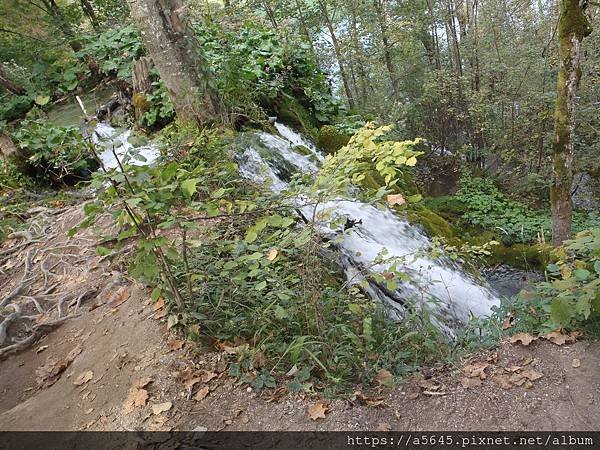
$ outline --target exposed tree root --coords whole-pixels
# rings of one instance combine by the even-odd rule
[[[8,306],[13,308],[14,312],[8,315],[0,324],[0,346],[3,345],[7,338],[7,333],[9,325],[21,316],[21,309],[19,305],[15,303],[12,303]]]

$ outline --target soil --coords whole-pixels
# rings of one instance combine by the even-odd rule
[[[165,311],[150,300],[149,291],[116,272],[118,267],[94,254],[93,246],[81,247],[73,258],[79,265],[61,276],[59,289],[71,289],[75,280],[79,289],[94,288],[98,293],[78,306],[72,306],[64,312],[69,318],[57,328],[46,333],[33,345],[0,361],[0,430],[282,430],[295,431],[318,430],[598,430],[600,420],[600,343],[584,340],[561,346],[540,339],[527,346],[505,342],[493,350],[475,354],[454,366],[435,371],[426,371],[393,387],[380,386],[342,398],[327,399],[315,392],[292,394],[283,389],[254,391],[227,375],[226,354],[183,340],[167,328]],[[78,208],[69,208],[51,218],[65,230],[82,217]],[[0,290],[0,300],[13,289],[22,274],[22,266],[4,269],[8,279]],[[11,339],[19,340],[28,334],[28,327],[16,326],[9,334]],[[309,413],[310,407],[322,402],[323,418],[312,420]],[[57,244],[44,242],[31,244],[43,249]]]

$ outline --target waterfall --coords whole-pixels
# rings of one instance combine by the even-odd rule
[[[95,127],[92,134],[92,141],[102,149],[98,156],[106,169],[117,168],[118,164],[114,154],[115,152],[121,162],[126,162],[133,165],[144,165],[154,163],[160,155],[160,150],[157,145],[150,144],[136,147],[130,142],[131,138],[131,129],[119,130],[104,122],[100,122]]]
[[[409,311],[428,309],[431,313],[432,321],[447,334],[453,335],[456,328],[467,322],[473,316],[479,317],[489,315],[499,301],[489,288],[466,273],[455,263],[446,257],[432,258],[428,251],[431,247],[431,241],[419,229],[386,208],[381,209],[359,201],[339,199],[318,205],[316,212],[330,211],[332,215],[331,221],[344,216],[351,219],[354,225],[346,231],[342,228],[332,230],[328,224],[323,224],[321,230],[324,235],[331,238],[337,237],[339,258],[350,283],[368,282],[367,293],[387,308],[391,317],[399,320]],[[287,186],[285,176],[290,170],[290,164],[297,172],[316,173],[319,169],[319,165],[324,159],[320,151],[302,136],[283,124],[275,122],[275,126],[281,136],[261,132],[255,134],[258,138],[254,143],[246,145],[236,157],[241,175],[255,182],[270,181],[271,189],[276,192],[282,192]],[[392,292],[382,283],[377,283],[369,273],[377,272],[383,273],[389,269],[393,262],[376,263],[376,258],[383,251],[387,251],[385,261],[394,258],[397,269],[410,276],[411,281],[402,283]],[[306,206],[302,213],[309,217],[314,211]]]

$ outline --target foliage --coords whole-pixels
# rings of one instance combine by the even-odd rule
[[[145,111],[142,117],[143,122],[146,126],[154,128],[159,128],[172,121],[175,115],[174,106],[168,95],[164,84],[158,78],[158,74],[154,71],[151,72],[154,79],[152,83],[152,90],[145,95],[145,99],[148,103],[147,111]]]
[[[15,164],[5,160],[0,160],[0,193],[6,190],[18,188],[26,188],[31,187],[33,181],[23,174]]]
[[[467,210],[461,218],[465,223],[489,230],[495,230],[502,240],[508,244],[515,242],[531,242],[536,240],[543,241],[548,240],[551,234],[551,218],[548,210],[534,210],[519,202],[509,199],[505,194],[501,193],[491,179],[463,177],[460,183],[460,188],[455,198],[460,201]],[[598,222],[599,218],[583,213],[575,212],[573,219],[573,229],[577,231],[592,226]]]
[[[14,139],[27,155],[27,163],[36,175],[49,178],[52,182],[60,183],[71,182],[78,180],[89,178],[90,171],[94,170],[98,165],[79,130],[74,127],[60,127],[49,124],[41,120],[22,121],[20,128],[13,133]]]
[[[145,51],[140,39],[138,29],[134,26],[130,24],[125,26],[113,29],[111,28],[94,35],[89,36],[83,48],[78,55],[83,59],[91,58],[98,63],[101,73],[107,76],[115,76],[119,78],[127,78],[131,77],[131,70],[134,61],[144,55]]]
[[[257,388],[273,386],[276,377],[295,367],[299,372],[289,381],[288,390],[308,389],[307,379],[312,376],[336,385],[358,380],[372,380],[378,369],[384,367],[398,375],[414,370],[419,364],[444,353],[446,349],[438,332],[424,318],[408,316],[402,324],[391,323],[377,302],[369,299],[357,288],[342,283],[343,275],[338,268],[322,259],[323,249],[331,244],[321,240],[315,223],[300,226],[294,207],[288,206],[286,199],[251,187],[242,182],[220,136],[214,132],[173,124],[161,132],[162,139],[170,145],[166,163],[155,167],[135,166],[124,161],[124,173],[114,170],[96,176],[93,185],[97,190],[111,184],[94,202],[86,205],[87,218],[81,226],[92,226],[96,214],[109,209],[120,226],[118,242],[134,237],[137,243],[129,272],[154,287],[153,298],[169,299],[169,326],[186,327],[191,338],[216,340],[233,354],[230,373]],[[98,248],[107,255],[112,249]]]
[[[219,74],[217,82],[226,102],[236,110],[246,111],[253,104],[272,109],[281,98],[292,96],[300,99],[305,106],[310,108],[317,120],[324,122],[336,115],[338,106],[331,95],[324,74],[319,68],[308,46],[290,37],[283,39],[275,31],[247,22],[237,29],[228,29],[213,22],[196,22],[194,28],[205,54],[215,73]]]
[[[391,130],[390,126],[376,127],[373,123],[369,123],[349,139],[349,143],[333,155],[328,155],[319,175],[318,187],[331,181],[339,191],[344,192],[352,185],[359,186],[364,185],[370,174],[374,172],[385,183],[378,191],[379,199],[389,190],[401,187],[403,180],[402,175],[410,168],[415,166],[417,162],[417,157],[423,153],[413,149],[420,141],[386,141],[379,139]],[[416,202],[420,200],[420,195],[409,196],[407,201]]]

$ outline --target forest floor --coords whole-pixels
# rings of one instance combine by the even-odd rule
[[[64,233],[82,218],[81,207],[73,206],[45,214],[46,225],[40,225],[45,238],[22,247],[2,267],[0,300],[20,283],[30,250],[35,251],[30,270],[34,274],[36,264],[46,268],[45,281],[42,272],[28,289],[39,290],[55,287],[40,306],[49,312],[37,316],[36,324],[49,323],[68,317],[56,328],[47,332],[40,326],[40,339],[27,349],[3,357],[0,363],[0,430],[7,430],[440,430],[597,430],[600,418],[600,342],[582,341],[560,346],[538,339],[527,346],[505,342],[495,349],[475,354],[451,367],[428,372],[428,378],[414,377],[395,387],[380,386],[370,391],[332,400],[312,394],[289,394],[283,389],[254,391],[228,376],[223,354],[182,340],[167,329],[163,308],[151,301],[148,291],[118,272],[108,259],[97,255],[91,233],[67,239]],[[9,329],[10,339],[21,340],[32,330],[15,326]],[[5,251],[19,242],[8,240],[0,250]],[[71,294],[73,290],[92,293],[82,298]],[[67,299],[61,306],[49,304],[57,299]],[[56,259],[38,261],[39,256]],[[34,306],[23,303],[23,310]],[[66,260],[69,265],[53,262]]]

